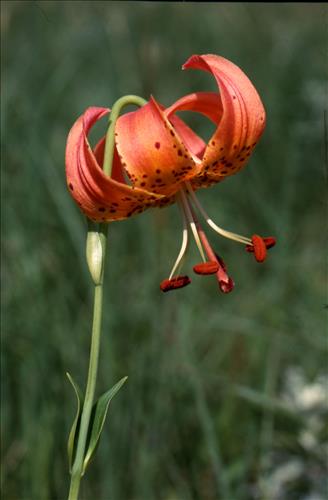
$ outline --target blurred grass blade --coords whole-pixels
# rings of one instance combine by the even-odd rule
[[[70,374],[67,371],[66,375],[72,386],[74,390],[76,396],[77,402],[77,409],[76,413],[68,439],[67,449],[68,453],[69,467],[70,473],[71,471],[75,453],[76,449],[77,442],[78,430],[79,427],[83,404],[83,393],[79,387],[74,381]]]
[[[89,441],[87,447],[87,451],[85,456],[82,474],[84,473],[97,447],[106,417],[109,405],[110,402],[115,395],[126,381],[128,377],[124,377],[108,391],[106,392],[94,403],[90,422],[89,435]]]

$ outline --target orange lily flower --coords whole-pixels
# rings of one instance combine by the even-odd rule
[[[195,194],[196,189],[210,186],[236,173],[245,166],[265,127],[265,111],[257,91],[242,70],[225,58],[214,55],[194,55],[184,64],[183,69],[199,69],[211,73],[217,82],[219,92],[198,92],[185,96],[166,109],[152,97],[149,102],[137,110],[121,116],[116,123],[114,160],[111,177],[105,175],[102,169],[105,143],[105,138],[101,139],[93,151],[88,140],[88,133],[94,124],[111,110],[106,108],[90,107],[74,124],[68,137],[66,152],[66,164],[67,182],[73,197],[87,217],[96,222],[107,222],[124,219],[141,212],[150,207],[163,207],[176,201],[180,206],[183,218],[183,232],[181,249],[168,279],[161,282],[161,290],[166,291],[185,286],[190,283],[189,277],[177,275],[188,245],[188,228],[190,227],[201,255],[203,262],[194,266],[194,272],[201,274],[216,274],[221,291],[226,293],[232,290],[234,283],[227,273],[225,263],[212,249],[196,215],[196,211],[202,215],[210,227],[221,235],[246,245],[246,251],[253,252],[258,263],[265,261],[267,249],[275,244],[275,238],[262,238],[256,234],[250,238],[226,231],[215,224],[200,204]],[[186,110],[202,113],[216,125],[216,130],[207,144],[175,113]]]

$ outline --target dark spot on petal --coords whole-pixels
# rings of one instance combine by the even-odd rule
[[[215,144],[215,141],[213,141],[211,142],[212,146],[215,146],[216,142]]]
[[[178,152],[178,156],[182,156],[182,152],[179,148]]]
[[[175,135],[173,131],[171,130],[170,129],[170,133],[174,138]]]
[[[74,187],[73,189],[73,186],[71,182],[69,185],[69,187],[73,192]]]
[[[142,174],[144,175],[141,177],[146,178],[149,176],[147,174]]]
[[[103,207],[101,207],[97,209],[99,210],[97,211],[101,212],[105,212],[106,209]]]
[[[143,181],[140,185],[142,186],[140,187],[143,187],[147,184],[144,182]]]
[[[155,148],[158,149],[160,148],[160,142],[155,142]]]
[[[161,170],[160,169],[156,169],[156,173],[161,173]]]

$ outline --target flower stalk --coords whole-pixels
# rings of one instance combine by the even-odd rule
[[[84,401],[82,410],[75,457],[71,473],[71,480],[68,500],[77,500],[79,495],[80,483],[86,466],[85,461],[87,441],[90,430],[90,423],[92,411],[95,399],[95,393],[98,369],[101,334],[103,290],[104,271],[107,241],[108,223],[95,224],[88,219],[88,231],[86,245],[86,254],[87,262],[91,276],[95,286],[92,330],[88,373]],[[103,171],[107,176],[111,176],[115,142],[115,128],[116,122],[123,108],[128,105],[135,105],[141,107],[147,102],[138,96],[128,95],[117,100],[112,109],[110,116],[108,130],[106,136],[106,140],[103,165]]]

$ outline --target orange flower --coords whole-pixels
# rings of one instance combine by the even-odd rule
[[[88,141],[88,134],[94,123],[110,112],[107,108],[90,107],[76,122],[70,132],[67,143],[66,156],[67,183],[73,197],[87,217],[98,222],[107,222],[127,218],[150,207],[164,206],[177,201],[181,209],[184,224],[181,250],[168,280],[164,280],[160,286],[163,291],[181,287],[190,283],[188,276],[175,276],[186,251],[188,242],[188,226],[190,226],[203,260],[202,264],[194,265],[194,271],[199,274],[216,274],[221,291],[228,292],[233,288],[233,281],[228,276],[223,261],[213,251],[194,211],[199,212],[213,229],[222,235],[246,245],[246,250],[255,252],[256,261],[263,262],[266,256],[266,250],[275,244],[274,238],[263,239],[256,235],[251,239],[221,229],[210,219],[196,198],[195,191],[202,187],[208,187],[239,171],[247,162],[265,127],[265,110],[256,90],[248,78],[236,65],[220,56],[213,55],[193,56],[184,64],[183,68],[201,69],[212,74],[217,83],[219,92],[199,92],[185,96],[166,109],[152,98],[147,104],[135,111],[125,114],[118,119],[115,130],[115,151],[111,177],[105,175],[102,169],[105,141],[103,137],[93,151]],[[194,111],[203,114],[216,125],[216,130],[207,144],[177,116],[176,112],[185,110]]]

